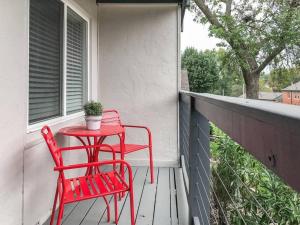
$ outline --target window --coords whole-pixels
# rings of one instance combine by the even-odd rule
[[[29,54],[29,99],[28,122],[30,125],[60,117],[65,117],[82,111],[84,105],[88,98],[87,77],[88,79],[88,22],[75,9],[59,0],[30,0],[30,7]]]
[[[68,8],[67,17],[67,74],[67,114],[71,114],[75,112],[81,111],[86,98],[87,83],[86,78],[87,70],[86,66],[87,62],[87,51],[86,32],[87,26],[86,21],[77,14],[72,9]]]

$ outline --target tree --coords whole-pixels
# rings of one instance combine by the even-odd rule
[[[229,52],[222,48],[221,48],[216,51],[214,51],[217,63],[219,74],[219,78],[215,88],[214,94],[224,95],[229,96],[233,96],[237,97],[243,94],[243,85],[242,74],[238,66],[230,60],[230,52]]]
[[[264,72],[262,76],[261,74],[261,77],[259,81],[259,91],[264,92],[273,92],[273,90],[269,85],[268,78],[269,78]],[[274,91],[276,91],[275,89]]]
[[[210,51],[202,52],[198,51],[194,48],[186,48],[182,55],[182,68],[188,70],[189,83],[191,91],[196,92],[212,92],[218,80],[218,72],[217,65],[214,54]]]
[[[269,81],[268,79],[269,84],[273,91],[279,91],[292,84],[290,83],[295,83],[299,81],[300,81],[300,69],[298,68],[287,69],[285,68],[277,68],[273,70],[272,70],[269,76]]]
[[[204,24],[210,24],[209,30],[211,35],[224,41],[220,45],[226,47],[234,56],[231,60],[236,62],[241,69],[246,86],[246,93],[248,98],[258,98],[259,84],[259,78],[261,73],[274,59],[282,54],[287,53],[296,46],[299,50],[300,42],[299,38],[300,34],[300,0],[193,0],[191,10],[196,13],[196,20]]]

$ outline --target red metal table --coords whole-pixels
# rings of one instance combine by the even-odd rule
[[[58,133],[65,136],[69,136],[77,138],[82,144],[84,146],[97,145],[102,144],[105,138],[109,136],[113,136],[117,135],[120,139],[120,146],[122,150],[124,147],[124,139],[125,135],[124,134],[125,130],[122,126],[118,125],[102,125],[100,129],[98,130],[89,130],[84,126],[73,126],[67,127],[60,129]],[[88,148],[87,146],[86,150],[87,154],[88,162],[92,162],[96,161],[99,157],[94,153],[96,152],[94,148]],[[88,168],[86,174],[86,175],[94,173],[93,172],[93,168]]]

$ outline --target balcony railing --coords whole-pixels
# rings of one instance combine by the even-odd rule
[[[243,147],[258,160],[282,179],[286,183],[298,192],[300,192],[300,180],[297,175],[300,170],[300,107],[270,102],[212,95],[210,94],[200,94],[189,92],[181,91],[179,95],[180,107],[179,117],[180,133],[180,150],[182,166],[184,170],[190,213],[193,223],[207,225],[211,224],[210,220],[211,210],[211,197],[214,193],[211,182],[210,149],[210,127],[209,122],[213,123],[235,141]]]

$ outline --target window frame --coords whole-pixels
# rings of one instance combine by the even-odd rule
[[[63,35],[63,51],[62,64],[63,68],[62,73],[62,94],[61,98],[62,104],[62,115],[57,117],[48,119],[32,124],[29,123],[29,79],[27,83],[28,87],[27,92],[27,124],[27,133],[31,133],[35,131],[39,130],[46,124],[51,126],[84,116],[84,112],[83,110],[79,112],[67,115],[67,103],[66,105],[67,97],[67,65],[66,67],[67,59],[67,12],[68,8],[72,9],[75,12],[84,20],[85,20],[87,24],[86,37],[87,45],[86,43],[87,49],[87,61],[86,59],[87,67],[86,75],[87,83],[87,91],[86,89],[87,100],[89,101],[91,96],[90,93],[90,19],[87,12],[84,10],[76,3],[72,0],[60,0],[63,4],[63,31],[62,29]],[[28,55],[29,53],[29,26],[30,21],[28,18]],[[28,2],[28,17],[30,17],[30,0]],[[28,58],[28,65],[29,63],[29,56]],[[28,73],[28,79],[29,75]]]

